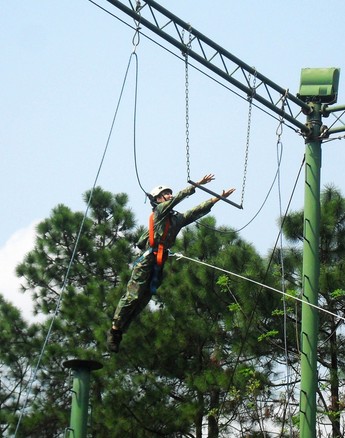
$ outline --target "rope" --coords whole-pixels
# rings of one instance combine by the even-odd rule
[[[109,145],[119,108],[127,78],[129,69],[133,55],[135,55],[134,51],[130,56],[124,78],[118,101],[113,118],[106,143],[96,175],[90,194],[88,201],[76,239],[75,243],[62,285],[60,294],[58,298],[55,310],[52,317],[50,325],[35,367],[28,382],[26,395],[14,433],[14,438],[16,438],[22,420],[32,391],[33,383],[35,382],[40,365],[53,328],[54,323],[57,316],[59,314],[62,298],[68,283],[69,276],[75,257],[81,235],[91,203],[93,195],[105,158]]]
[[[196,259],[191,258],[186,256],[181,253],[174,253],[170,252],[169,256],[173,256],[177,258],[177,260],[181,259],[185,259],[193,262],[222,272],[236,277],[247,281],[262,287],[263,288],[271,290],[280,294],[286,297],[288,297],[300,302],[308,305],[318,310],[328,314],[334,317],[345,321],[345,318],[327,310],[306,301],[302,299],[289,294],[280,290],[264,284],[257,281],[241,275],[207,263]]]
[[[140,188],[145,194],[147,197],[148,193],[144,188],[141,182],[138,169],[137,156],[137,143],[136,138],[137,116],[138,90],[139,75],[138,70],[139,72],[139,62],[138,57],[136,53],[136,50],[140,42],[140,21],[137,21],[136,27],[135,34],[132,41],[133,43],[133,50],[132,55],[135,59],[135,90],[134,99],[133,122],[133,151],[135,172],[137,181]],[[137,11],[140,15],[139,9],[140,11],[140,1],[137,1]]]
[[[137,54],[134,52],[132,54],[135,58],[136,63],[135,67],[136,71],[135,78],[135,92],[134,103],[133,124],[133,148],[134,164],[137,181],[139,186],[144,193],[147,194],[146,190],[143,187],[140,178],[138,170],[137,157],[136,133],[137,109],[138,89],[138,58]],[[134,51],[137,48],[135,47]]]
[[[283,323],[284,345],[286,373],[287,401],[286,399],[288,414],[288,420],[290,432],[290,436],[292,436],[292,420],[290,400],[292,395],[289,368],[289,356],[287,340],[287,309],[286,298],[284,294],[283,299]],[[277,149],[278,177],[277,181],[278,189],[279,211],[279,216],[283,218],[282,206],[281,187],[280,156],[282,155],[283,145],[281,138],[283,133],[283,119],[281,116],[280,121],[276,131],[277,139],[276,149]],[[285,292],[285,274],[283,240],[283,233],[280,233],[279,243],[280,245],[280,254],[281,276],[281,282],[282,292]],[[284,112],[286,98],[285,95],[282,99],[282,109]],[[286,410],[284,408],[284,415],[282,423],[282,427],[284,427]]]
[[[236,232],[240,232],[241,231],[251,224],[256,218],[258,216],[265,205],[268,199],[275,184],[277,177],[278,177],[279,169],[281,163],[282,155],[282,150],[281,153],[280,158],[278,162],[278,167],[274,177],[271,185],[264,199],[264,200],[258,210],[250,220],[249,222],[248,222],[240,228],[236,230]]]

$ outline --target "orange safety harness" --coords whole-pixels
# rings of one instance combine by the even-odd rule
[[[154,228],[154,213],[152,212],[149,219],[149,242],[150,246],[153,250],[153,251],[156,256],[156,261],[158,266],[162,266],[163,264],[164,248],[165,240],[167,236],[170,225],[170,220],[168,216],[165,226],[164,231],[159,243],[158,244],[157,249],[155,249]]]

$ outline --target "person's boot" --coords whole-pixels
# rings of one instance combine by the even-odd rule
[[[123,331],[112,328],[107,332],[107,346],[109,351],[111,352],[118,353],[120,344],[122,339],[122,332]]]

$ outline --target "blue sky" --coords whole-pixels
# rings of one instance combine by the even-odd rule
[[[13,278],[14,266],[31,247],[33,240],[33,224],[49,216],[52,209],[61,202],[74,210],[85,211],[82,194],[93,185],[105,146],[132,47],[133,30],[86,0],[42,0],[26,1],[12,0],[2,3],[0,18],[1,80],[0,114],[1,118],[0,141],[2,156],[0,167],[2,220],[0,234],[0,260],[4,261],[1,270],[0,291],[8,298],[17,296],[18,283]],[[294,95],[298,92],[301,69],[307,67],[337,67],[341,68],[338,105],[345,104],[345,59],[343,22],[345,3],[341,0],[327,2],[303,0],[254,2],[250,1],[159,0],[163,6],[239,58]],[[140,180],[147,191],[159,183],[170,185],[177,190],[185,186],[187,177],[185,141],[185,82],[183,62],[142,36],[136,51],[139,63],[137,123],[137,155]],[[190,68],[189,83],[190,111],[190,169],[192,179],[197,180],[206,173],[215,173],[216,179],[208,188],[218,192],[231,186],[238,189],[231,199],[240,204],[247,125],[248,103],[194,70]],[[220,201],[212,211],[219,225],[227,225],[239,229],[251,220],[265,199],[277,169],[277,121],[253,107],[244,209],[240,211]],[[146,224],[149,208],[136,179],[133,156],[134,65],[132,63],[112,136],[98,182],[105,190],[128,193],[131,207],[139,224]],[[264,255],[274,244],[278,233],[279,193],[276,184],[260,215],[240,233]],[[302,137],[285,126],[282,137],[281,192],[282,210],[286,208],[304,153],[304,142]],[[322,185],[333,183],[345,193],[343,171],[345,140],[323,144]],[[303,208],[304,180],[302,174],[292,204],[293,209]],[[183,210],[207,198],[207,194],[199,192],[180,206]],[[105,0],[98,3],[132,25],[131,20]],[[168,44],[151,34],[156,41],[171,49]],[[332,117],[324,123],[333,122]]]

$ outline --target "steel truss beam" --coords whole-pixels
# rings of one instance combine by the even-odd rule
[[[181,51],[184,55],[188,53],[188,57],[192,58],[240,90],[249,98],[251,97],[299,129],[304,134],[308,135],[309,129],[306,125],[298,121],[296,117],[302,110],[305,114],[310,112],[310,106],[260,73],[254,68],[249,66],[182,20],[164,8],[153,0],[136,1],[132,0],[106,0],[110,3],[134,19],[139,25],[147,28],[161,37]],[[255,89],[251,85],[251,80],[256,77]],[[183,41],[186,31],[188,42]],[[189,33],[191,37],[191,44],[189,48]],[[294,116],[292,106],[296,112]],[[127,7],[124,2],[128,3]]]

